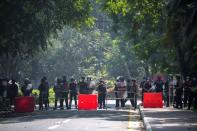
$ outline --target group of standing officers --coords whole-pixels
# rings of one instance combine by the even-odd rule
[[[163,80],[159,75],[155,81],[148,78],[144,77],[142,82],[141,82],[139,87],[142,88],[142,102],[143,100],[143,94],[146,92],[158,92],[162,93],[163,99],[165,103],[166,107],[169,107],[172,103],[175,108],[183,108],[187,107],[188,110],[190,110],[192,105],[197,109],[197,90],[195,90],[197,86],[197,81],[195,77],[187,76],[184,80],[179,76],[174,77],[170,76],[167,80]],[[91,94],[95,88],[98,93],[98,99],[99,109],[106,108],[106,100],[108,94],[106,84],[104,80],[100,80],[97,85],[91,86],[91,78],[87,77],[85,80],[85,77],[81,77],[81,79],[78,83],[73,77],[68,82],[66,76],[61,77],[56,79],[53,87],[55,99],[54,97],[54,110],[58,109],[57,108],[57,102],[59,101],[59,105],[60,109],[64,109],[64,102],[67,109],[71,109],[72,101],[74,100],[75,109],[77,106],[77,94]],[[122,77],[118,77],[115,83],[114,93],[116,102],[116,108],[120,107],[118,106],[124,107],[126,102],[129,100],[134,109],[137,107],[138,87],[137,81],[134,79],[126,78]],[[47,80],[47,77],[43,77],[40,84],[38,88],[39,92],[39,110],[48,109],[49,107],[49,90],[50,86]],[[18,94],[18,86],[14,80],[9,81],[1,79],[0,82],[0,96],[4,96],[6,88],[3,87],[7,87],[7,96],[12,104],[14,99]],[[24,84],[21,86],[21,90],[24,96],[29,96],[32,92],[33,88],[31,83],[29,79],[25,79]]]
[[[77,84],[77,81],[73,78],[70,79],[69,83],[64,75],[62,78],[57,78],[57,79],[54,85],[55,98],[55,102],[54,109],[57,109],[57,103],[59,100],[60,104],[60,109],[64,109],[64,104],[63,104],[65,101],[66,109],[71,109],[73,98],[74,100],[75,108],[77,108],[77,95],[80,94],[91,94],[94,89],[90,87],[90,83],[91,79],[89,77],[86,81],[85,78],[86,77],[82,77],[80,81]],[[120,103],[121,107],[124,107],[127,100],[129,100],[135,109],[137,106],[137,94],[138,86],[135,79],[124,79],[124,77],[119,77],[116,82],[114,91],[115,93],[116,106],[118,109]],[[43,105],[45,105],[45,109],[48,109],[49,105],[49,99],[48,101],[49,93],[49,85],[45,76],[41,79],[41,83],[38,89],[40,91],[39,98],[39,109],[42,110],[44,109]],[[105,81],[101,79],[96,86],[96,90],[98,93],[98,99],[99,109],[105,109],[106,107],[106,103],[107,89]]]
[[[171,102],[175,108],[180,108],[187,107],[187,108],[189,111],[192,105],[193,104],[196,109],[197,105],[197,92],[194,91],[194,89],[197,85],[197,82],[195,77],[191,78],[192,77],[188,76],[184,79],[181,79],[181,76],[177,75],[175,79],[171,75],[166,81],[162,80],[160,76],[158,76],[156,81],[152,81],[151,79],[144,77],[144,79],[141,83],[140,86],[142,89],[142,102],[143,100],[143,93],[148,92],[161,92],[163,96],[163,97],[166,107],[169,107]]]
[[[116,80],[115,87],[115,92],[116,104],[116,108],[118,108],[121,104],[121,107],[125,107],[125,102],[126,104],[127,100],[129,100],[131,104],[134,108],[135,110],[137,107],[137,100],[138,86],[136,80],[137,79],[123,78],[125,77],[120,77]]]
[[[0,79],[0,106],[1,104],[0,108],[0,112],[1,110],[6,111],[7,111],[11,110],[11,106],[15,104],[14,103],[15,97],[19,96],[19,85],[16,81],[15,79],[10,79],[12,80],[4,78],[2,79]],[[30,96],[32,92],[33,88],[33,87],[29,79],[27,77],[24,81],[24,82],[21,86],[21,92],[23,96]]]
[[[91,78],[88,77],[86,82],[85,80],[85,77],[82,77],[80,82],[79,80],[78,84],[77,81],[73,78],[70,79],[70,82],[67,81],[66,76],[62,76],[62,78],[57,78],[55,81],[54,87],[53,88],[55,95],[55,101],[54,110],[58,109],[57,108],[57,104],[58,100],[60,102],[60,106],[59,106],[61,110],[64,109],[64,104],[63,104],[65,101],[66,109],[71,109],[72,103],[73,99],[74,100],[75,106],[76,109],[77,107],[77,97],[78,93],[83,94],[90,94],[92,90],[89,85],[90,85]],[[41,79],[41,83],[38,89],[40,91],[39,98],[39,109],[42,110],[43,110],[43,104],[45,105],[45,109],[48,109],[49,105],[49,98],[48,100],[49,94],[49,84],[46,77],[44,77]]]
[[[14,79],[10,80],[6,79],[0,79],[0,111],[6,111],[11,109],[11,106],[14,102],[15,97],[18,96],[18,86],[15,81]]]

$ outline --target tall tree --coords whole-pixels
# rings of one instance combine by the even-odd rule
[[[196,76],[197,74],[197,24],[197,1],[195,0],[187,0],[189,1],[181,0],[173,0],[169,1],[167,11],[168,9],[168,30],[167,34],[168,42],[169,43],[175,48],[179,64],[180,70],[183,76],[192,75]]]
[[[136,1],[136,0],[132,1],[124,0],[123,1],[117,0],[112,1],[108,0],[102,0],[103,4],[103,8],[111,17],[114,21],[114,28],[116,32],[120,36],[122,36],[123,41],[121,46],[124,53],[129,47],[130,49],[130,53],[135,52],[135,54],[140,61],[142,61],[141,63],[144,67],[146,71],[146,75],[150,75],[150,72],[154,73],[161,70],[158,65],[158,68],[152,65],[158,64],[159,66],[158,61],[155,61],[156,56],[162,56],[161,52],[160,54],[157,48],[161,47],[161,41],[163,36],[165,20],[164,11],[164,5],[165,5],[163,0],[158,1],[152,0],[140,0]]]
[[[58,30],[60,30],[66,25],[70,25],[75,27],[79,27],[80,25],[89,24],[89,25],[94,21],[89,17],[89,13],[91,10],[91,3],[87,0],[73,0],[75,1],[69,0],[33,0],[29,1],[23,0],[14,0],[16,1],[8,0],[2,0],[0,3],[0,26],[1,30],[0,35],[0,53],[1,61],[0,66],[2,75],[3,73],[5,77],[10,77],[9,68],[8,70],[4,69],[7,68],[11,65],[16,64],[12,62],[14,62],[17,57],[15,56],[25,57],[33,55],[41,50],[45,50],[50,42],[49,37],[57,35]]]

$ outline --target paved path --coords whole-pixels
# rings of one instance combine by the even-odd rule
[[[143,130],[141,126],[142,126],[142,122],[141,122],[138,110],[120,109],[108,108],[110,109],[104,110],[106,109],[94,111],[79,111],[74,109],[70,110],[61,110],[37,111],[33,113],[26,114],[26,116],[23,115],[0,119],[0,131],[48,131],[52,130],[61,131],[139,131]]]
[[[143,118],[144,116],[145,127],[146,125],[147,130],[151,131],[197,131],[197,112],[196,112],[185,110],[170,108],[146,108],[140,107],[142,114]]]

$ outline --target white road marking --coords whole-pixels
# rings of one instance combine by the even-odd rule
[[[73,119],[67,119],[63,121],[59,121],[55,122],[56,125],[51,126],[47,129],[51,130],[55,129],[61,126],[62,122],[63,124],[67,123]],[[78,116],[79,115],[75,115],[71,118],[77,118]]]
[[[55,125],[50,127],[47,129],[51,130],[59,127],[61,125]]]
[[[70,119],[66,119],[68,120],[64,120],[63,123],[66,123],[72,120]]]

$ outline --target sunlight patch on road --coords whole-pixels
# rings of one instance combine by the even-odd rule
[[[48,128],[50,130],[58,128],[60,125],[55,125]]]
[[[66,123],[72,120],[70,119],[66,119],[68,120],[63,121],[63,123]]]
[[[129,109],[128,122],[128,128],[127,126],[128,130],[128,131],[132,131],[132,130],[131,127],[132,129],[131,124],[132,126],[131,119],[131,109]]]
[[[55,122],[56,125],[51,126],[47,129],[51,130],[55,129],[59,127],[63,124],[67,123],[72,120],[70,119],[65,119],[67,120]],[[75,115],[75,117],[76,117],[76,116]]]
[[[141,123],[138,119],[136,114],[134,112],[134,115],[131,109],[129,109],[128,118],[128,128],[127,126],[128,131],[141,131]]]

